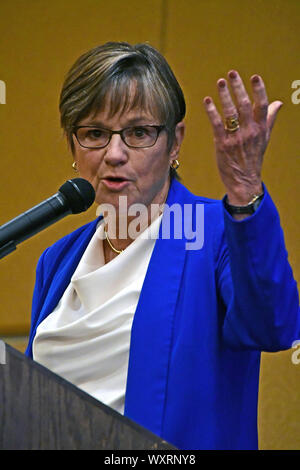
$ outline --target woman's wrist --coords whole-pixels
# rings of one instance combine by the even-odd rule
[[[257,184],[250,187],[244,188],[240,188],[233,190],[232,189],[227,191],[227,203],[233,206],[246,206],[252,202],[255,197],[255,196],[259,196],[263,194],[263,187],[261,182]]]

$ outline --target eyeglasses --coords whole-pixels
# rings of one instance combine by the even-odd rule
[[[94,149],[106,147],[109,143],[113,134],[119,134],[126,145],[131,148],[146,148],[154,146],[161,131],[167,127],[164,125],[147,125],[143,126],[138,126],[125,128],[119,131],[115,131],[95,126],[75,126],[73,131],[79,144],[85,148]]]

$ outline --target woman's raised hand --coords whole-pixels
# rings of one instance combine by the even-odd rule
[[[252,90],[253,103],[251,102],[241,78],[237,71],[231,70],[228,75],[228,83],[224,78],[218,80],[217,85],[223,117],[218,111],[211,97],[204,98],[204,105],[213,129],[217,163],[221,178],[226,188],[229,203],[233,205],[247,205],[254,196],[262,193],[261,173],[263,158],[277,114],[283,103],[279,101],[275,101],[269,104],[264,82],[260,76],[254,75],[250,79]]]

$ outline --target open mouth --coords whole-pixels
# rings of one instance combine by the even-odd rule
[[[110,177],[106,178],[106,180],[114,182],[118,182],[127,181],[125,178],[119,177]]]
[[[103,184],[109,189],[118,191],[119,190],[123,189],[128,183],[129,185],[129,180],[126,179],[122,177],[107,177],[102,179]]]

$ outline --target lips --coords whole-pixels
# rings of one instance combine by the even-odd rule
[[[109,189],[115,191],[119,191],[128,185],[130,181],[126,178],[122,176],[107,176],[101,179],[101,180],[104,185]]]

